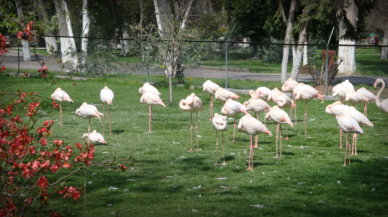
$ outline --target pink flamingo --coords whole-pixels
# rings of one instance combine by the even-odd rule
[[[344,165],[342,166],[346,166],[346,156],[348,145],[348,141],[346,133],[356,133],[354,138],[354,135],[353,138],[353,142],[357,140],[357,133],[363,134],[363,131],[359,125],[356,120],[349,115],[345,113],[342,114],[337,117],[338,126],[344,131],[345,135],[345,139],[346,145],[345,152]],[[350,163],[350,146],[349,148],[349,165]]]
[[[294,92],[296,100],[305,101],[305,136],[307,135],[306,131],[307,119],[307,102],[312,99],[316,97],[319,97],[322,101],[323,104],[324,102],[323,98],[326,96],[324,95],[314,88],[310,86],[303,83],[301,83],[296,87],[295,87],[293,92]]]
[[[340,101],[337,101],[327,106],[325,111],[329,114],[336,117],[342,114],[349,106],[345,105]],[[340,127],[340,149],[342,149],[342,130]]]
[[[143,104],[148,104],[149,106],[149,132],[152,131],[152,115],[153,117],[152,110],[152,105],[163,105],[161,106],[165,107],[165,105],[161,99],[158,94],[155,93],[150,91],[145,91],[147,92],[144,92],[140,100],[140,103]]]
[[[228,99],[232,99],[239,100],[240,96],[230,91],[220,87],[215,93],[215,99],[218,101],[224,102],[225,103]]]
[[[366,97],[360,93],[357,92],[353,90],[352,91],[348,91],[345,95],[346,96],[345,99],[346,102],[352,102],[354,107],[356,108],[357,103],[362,102],[364,102],[366,104],[368,101],[367,97]]]
[[[148,91],[148,92],[152,92],[160,96],[161,94],[154,86],[147,82],[140,88],[139,89],[139,93],[142,94],[143,94]]]
[[[274,158],[278,158],[278,144],[279,130],[280,132],[280,157],[282,157],[282,140],[283,136],[282,135],[282,131],[281,124],[289,124],[292,128],[293,126],[293,125],[290,118],[286,112],[278,107],[279,106],[273,106],[269,111],[266,116],[266,119],[271,120],[272,120],[277,123],[276,124],[277,135],[276,136],[276,157]]]
[[[271,101],[275,103],[276,105],[277,101],[277,96],[280,92],[281,91],[277,88],[274,88],[268,96],[268,101]]]
[[[234,117],[234,121],[233,138],[233,144],[235,140],[235,132],[236,122],[236,118],[238,114],[243,113],[247,114],[249,112],[247,112],[242,104],[232,99],[228,99],[225,103],[221,110],[221,113],[226,116]]]
[[[226,165],[225,161],[224,150],[224,131],[226,131],[227,127],[227,121],[226,116],[218,115],[218,113],[215,113],[213,118],[212,120],[212,124],[214,128],[216,131],[216,160],[215,165],[218,165],[217,160],[218,139],[218,131],[221,131],[222,133],[222,147],[223,157],[224,163],[223,161],[222,165]]]
[[[210,80],[208,80],[204,82],[202,86],[203,86],[203,92],[209,93],[210,95],[210,107],[209,112],[210,110],[210,116],[209,120],[212,120],[213,112],[213,100],[212,98],[215,93],[220,87],[219,85],[215,83]]]
[[[295,108],[296,106],[296,105],[292,99],[282,92],[280,90],[276,97],[277,98],[277,102],[276,102],[280,109],[281,108],[290,108],[290,117],[292,117],[292,108]],[[290,139],[288,138],[287,125],[286,126],[286,140]]]
[[[90,119],[94,117],[97,117],[101,121],[100,116],[103,116],[103,114],[99,112],[98,111],[96,107],[94,105],[88,104],[85,102],[80,106],[81,107],[77,109],[75,113],[79,116],[89,120],[88,133],[89,136],[90,132]]]
[[[264,100],[269,101],[268,99],[269,95],[270,97],[271,91],[269,88],[265,87],[261,87],[257,88],[254,92],[254,90],[252,90],[249,92],[252,98],[258,97]]]
[[[292,98],[295,102],[296,101],[294,96],[293,95],[293,91],[296,86],[300,84],[295,80],[296,79],[290,78],[282,85],[282,91],[286,92],[290,92],[291,94],[291,100]],[[295,124],[297,124],[296,111],[296,107],[295,108]],[[290,107],[290,118],[292,115],[292,107]],[[295,105],[296,106],[296,103]]]
[[[336,97],[336,96],[340,98],[342,103],[345,98],[346,98],[346,93],[349,91],[354,90],[354,88],[352,84],[350,83],[348,79],[347,79],[341,83],[338,84],[334,86],[332,90],[333,92],[333,96]]]
[[[87,139],[91,141],[93,143],[106,143],[105,139],[104,138],[101,134],[96,132],[96,130],[94,130],[88,135],[89,134],[85,134],[81,137],[86,140],[87,140]]]
[[[249,134],[251,138],[250,151],[248,163],[248,169],[246,170],[253,170],[254,165],[253,164],[253,147],[254,149],[253,142],[253,137],[254,135],[258,135],[260,133],[266,133],[272,136],[271,132],[258,120],[250,115],[251,114],[246,114],[245,116],[240,119],[238,126],[238,130],[245,133]]]
[[[374,88],[376,89],[378,84],[380,83],[383,85],[376,96],[376,104],[378,108],[382,111],[386,113],[388,113],[388,99],[386,99],[382,101],[380,100],[380,96],[385,87],[385,82],[381,78],[377,78],[374,84]]]
[[[69,102],[73,102],[73,101],[68,94],[59,87],[55,90],[55,92],[51,95],[51,99],[59,102],[60,112],[60,117],[61,127],[62,125],[62,110],[61,106],[62,102],[66,101]]]
[[[103,104],[103,112],[104,116],[103,121],[103,135],[105,131],[105,104],[106,102],[109,106],[109,116],[110,134],[108,135],[111,135],[111,122],[110,109],[112,102],[114,98],[114,96],[113,91],[106,86],[100,91],[100,99],[102,100]]]
[[[256,119],[260,120],[259,119],[259,113],[264,112],[264,124],[266,127],[266,122],[265,118],[267,109],[268,111],[271,107],[263,100],[258,98],[251,98],[250,100],[243,103],[243,105],[246,111],[253,111],[255,114]],[[255,143],[254,148],[258,148],[258,135],[256,135],[255,138]]]
[[[188,111],[190,112],[191,122],[191,139],[190,143],[191,147],[190,151],[192,151],[192,143],[193,127],[192,114],[195,113],[196,113],[196,134],[197,150],[198,152],[198,137],[197,133],[198,129],[198,112],[200,111],[204,111],[202,106],[202,102],[200,98],[195,95],[195,93],[193,93],[186,98],[187,99],[182,99],[179,104],[179,107],[183,110]]]
[[[368,102],[372,100],[376,100],[376,96],[371,92],[366,89],[365,87],[362,87],[357,90],[357,93],[364,95],[367,99]],[[367,116],[367,104],[365,101],[364,106],[364,115]]]

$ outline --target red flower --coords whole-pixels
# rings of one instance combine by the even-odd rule
[[[37,186],[41,188],[42,189],[47,189],[48,185],[47,178],[46,179],[43,175],[42,178],[41,176],[37,183]]]

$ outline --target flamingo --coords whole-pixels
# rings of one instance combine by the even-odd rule
[[[108,135],[111,135],[111,128],[110,109],[112,102],[114,98],[114,96],[113,91],[106,86],[100,91],[100,99],[102,100],[103,104],[103,112],[104,116],[103,121],[103,135],[105,132],[105,104],[106,102],[109,106],[109,116],[110,134]]]
[[[289,78],[282,86],[282,91],[286,92],[290,92],[291,94],[291,100],[292,98],[295,102],[296,101],[294,96],[293,95],[293,91],[295,87],[299,84],[295,79],[291,78]],[[295,124],[297,124],[296,111],[296,107],[295,108]],[[292,115],[292,106],[290,109],[290,118]],[[296,106],[296,103],[295,105]]]
[[[255,114],[256,119],[260,120],[259,119],[259,114],[260,112],[264,112],[264,124],[266,127],[265,115],[266,117],[266,111],[270,109],[271,108],[264,100],[257,98],[251,98],[250,100],[243,103],[243,105],[246,111],[253,111]],[[258,135],[256,135],[255,138],[255,143],[254,148],[258,148]]]
[[[221,110],[221,113],[226,116],[234,117],[234,121],[233,138],[233,142],[234,144],[235,136],[236,118],[238,114],[243,113],[247,114],[249,112],[247,112],[242,104],[232,99],[228,99],[225,103]]]
[[[226,116],[219,115],[218,113],[215,113],[213,118],[212,119],[212,124],[216,132],[216,160],[215,165],[218,165],[217,161],[217,157],[218,139],[218,131],[221,131],[222,133],[222,148],[224,163],[223,161],[222,165],[226,165],[225,161],[224,150],[224,131],[226,131],[227,127],[227,121]]]
[[[326,96],[324,95],[314,88],[310,86],[303,83],[301,83],[296,87],[294,89],[295,99],[297,100],[304,101],[306,102],[305,105],[305,136],[307,135],[306,131],[307,117],[307,102],[312,99],[315,97],[319,97],[322,101],[322,103],[324,102],[323,98]]]
[[[86,140],[88,139],[93,143],[97,143],[95,142],[102,143],[106,143],[105,139],[104,138],[101,134],[96,132],[96,130],[94,130],[88,135],[89,134],[85,134],[81,137]]]
[[[332,90],[333,92],[333,96],[336,97],[336,96],[340,98],[342,103],[345,98],[346,98],[346,93],[349,91],[354,90],[354,88],[352,84],[350,83],[348,79],[347,79],[341,83],[338,84],[334,86]]]
[[[348,145],[348,141],[346,133],[355,133],[355,139],[353,135],[353,143],[356,139],[357,141],[357,133],[363,134],[363,130],[362,129],[359,125],[356,120],[349,115],[345,113],[342,114],[337,117],[338,126],[344,131],[345,135],[346,145],[345,152],[344,165],[342,166],[346,166],[346,156]],[[349,165],[350,163],[350,146],[349,148]]]
[[[269,88],[265,87],[260,87],[255,90],[257,91],[252,90],[251,89],[250,94],[252,98],[257,97],[259,97],[264,100],[269,101],[268,98],[271,93],[271,90]]]
[[[220,87],[215,93],[215,99],[218,101],[224,102],[225,103],[228,99],[232,99],[239,100],[240,96],[230,91]]]
[[[271,120],[272,120],[277,123],[276,124],[277,135],[276,136],[276,154],[275,158],[278,158],[278,144],[279,130],[280,132],[280,157],[282,157],[282,133],[281,124],[289,124],[292,128],[293,126],[292,121],[286,112],[278,107],[279,106],[273,106],[269,111],[266,116],[266,119]]]
[[[202,106],[202,102],[200,98],[195,95],[195,93],[191,93],[186,99],[182,99],[179,104],[179,107],[183,110],[188,111],[190,112],[191,122],[191,143],[190,141],[191,149],[189,150],[191,153],[192,149],[192,141],[193,127],[192,114],[195,113],[196,113],[196,134],[197,150],[198,152],[198,137],[197,133],[198,129],[198,112],[200,111],[204,111]]]
[[[220,87],[219,85],[215,83],[210,80],[208,80],[204,82],[202,86],[203,86],[203,92],[209,93],[210,95],[210,116],[209,120],[212,120],[213,112],[213,100],[212,98],[215,93]]]
[[[143,104],[148,104],[149,106],[149,132],[152,131],[152,115],[153,117],[152,110],[152,105],[163,105],[161,106],[165,107],[165,105],[161,99],[158,94],[155,93],[150,91],[145,91],[147,92],[144,92],[140,100],[140,103]]]
[[[336,117],[342,114],[349,106],[345,105],[340,101],[337,101],[327,106],[325,111],[329,114]],[[342,130],[340,127],[340,149],[342,149]]]
[[[245,116],[240,119],[238,126],[238,130],[245,133],[249,134],[251,138],[250,151],[248,163],[248,169],[246,170],[253,170],[253,147],[254,149],[253,142],[253,135],[257,135],[260,133],[266,133],[272,136],[271,132],[258,120],[250,115],[251,114],[246,114]],[[252,165],[251,167],[251,163],[252,161]]]
[[[357,90],[357,93],[359,93],[363,95],[367,98],[368,102],[372,100],[376,100],[376,96],[371,92],[366,89],[365,87],[362,87]],[[367,105],[365,101],[364,106],[364,115],[367,116]]]
[[[376,96],[376,104],[378,108],[382,111],[386,113],[388,113],[388,99],[384,99],[383,101],[380,101],[380,96],[385,87],[385,82],[381,78],[377,78],[374,84],[374,88],[376,89],[378,84],[381,83],[382,83],[382,87],[381,88]]]
[[[273,101],[271,102],[277,103],[277,96],[280,92],[281,91],[277,88],[274,88],[268,96],[268,101]]]
[[[277,98],[276,103],[277,104],[279,108],[290,108],[290,118],[292,114],[292,108],[295,108],[296,106],[296,105],[292,99],[282,92],[280,91],[277,93],[276,100]],[[286,126],[286,140],[290,139],[288,138],[287,125]]]
[[[160,96],[161,94],[154,86],[147,82],[140,88],[139,89],[139,93],[142,94],[143,94],[148,91],[151,92],[152,92]]]
[[[342,112],[347,114],[355,120],[356,120],[358,124],[362,124],[372,127],[374,126],[371,122],[364,114],[360,112],[354,107],[351,106],[347,108]],[[352,149],[352,154],[356,155],[357,157],[357,135],[355,132],[353,136]],[[353,149],[354,146],[354,151]]]
[[[97,117],[101,121],[100,116],[103,116],[103,114],[99,112],[98,111],[96,107],[94,105],[88,104],[85,102],[80,106],[81,107],[77,109],[75,113],[79,116],[89,120],[88,133],[89,136],[90,134],[90,119],[94,117]]]
[[[74,102],[73,101],[68,94],[59,87],[55,90],[55,92],[51,95],[51,99],[59,102],[60,112],[60,117],[61,127],[62,125],[62,111],[61,104],[63,101],[72,102]]]
[[[366,97],[360,93],[355,91],[356,90],[351,90],[353,91],[349,91],[344,95],[346,96],[345,99],[346,102],[352,102],[354,107],[356,108],[357,103],[362,102],[364,102],[366,104],[368,101],[367,97]]]

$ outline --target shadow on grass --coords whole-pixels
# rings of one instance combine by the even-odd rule
[[[115,134],[119,134],[124,133],[124,130],[112,130],[112,133]]]

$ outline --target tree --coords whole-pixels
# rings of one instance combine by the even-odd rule
[[[66,22],[66,18],[63,10],[61,5],[62,5],[60,0],[54,0],[54,2],[56,13],[58,17],[57,21],[58,25],[59,33],[60,36],[67,36],[68,34],[68,32]],[[62,56],[62,62],[67,62],[71,61],[71,56],[68,50],[67,50],[69,46],[69,38],[65,37],[60,37],[60,41]]]
[[[47,27],[48,25],[47,24],[49,20],[49,16],[47,12],[46,8],[43,2],[43,0],[34,0],[35,7],[38,9],[36,10],[39,18],[41,22],[46,24],[45,26]],[[56,41],[55,37],[48,37],[50,36],[54,36],[54,35],[53,31],[49,28],[44,28],[43,30],[43,34],[47,37],[45,37],[47,42],[46,47],[46,51],[49,52],[53,51],[56,52],[58,48],[57,47]]]
[[[23,52],[24,61],[31,61],[30,45],[28,41],[24,39],[21,39],[22,44]],[[15,3],[17,11],[18,17],[19,17],[21,22],[24,23],[25,23],[25,19],[24,18],[22,4],[21,0],[15,0]]]
[[[279,2],[283,19],[283,21],[287,27],[287,29],[285,35],[283,51],[282,67],[281,76],[281,83],[285,83],[287,79],[287,71],[289,56],[289,51],[290,49],[288,44],[292,43],[291,42],[291,32],[293,25],[294,21],[294,17],[297,1],[295,0],[291,0],[291,5],[289,11],[288,20],[287,20],[285,15],[281,0]]]
[[[376,0],[376,2],[374,6],[366,18],[368,23],[368,27],[371,29],[376,29],[376,28],[380,30],[384,33],[382,43],[382,45],[388,45],[388,15],[387,17],[388,9],[388,2],[385,0]],[[381,49],[381,53],[380,58],[383,60],[387,60],[388,52],[388,47],[382,47]]]
[[[69,38],[68,42],[68,46],[65,51],[63,50],[62,49],[62,53],[65,53],[65,55],[70,54],[70,57],[73,63],[73,68],[74,68],[78,67],[79,63],[78,62],[78,56],[76,55],[76,51],[77,51],[75,42],[74,37],[71,21],[70,17],[70,13],[68,9],[67,2],[64,0],[62,0],[62,9],[64,12],[65,17],[65,21],[68,33]]]
[[[83,4],[82,8],[83,8],[82,12],[83,16],[82,22],[83,26],[82,33],[82,41],[81,50],[81,54],[83,57],[81,65],[82,63],[83,67],[86,61],[85,58],[87,55],[88,42],[88,38],[87,38],[89,33],[90,19],[88,15],[88,2],[87,0],[83,0]]]

